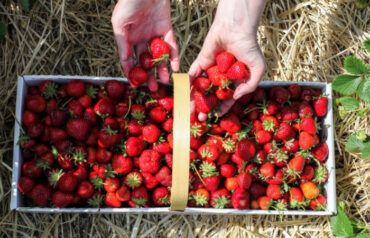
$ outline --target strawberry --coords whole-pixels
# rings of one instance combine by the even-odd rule
[[[108,193],[114,193],[120,186],[120,182],[118,178],[113,178],[109,177],[111,178],[106,178],[104,182],[104,190]]]
[[[308,181],[306,182],[302,182],[300,185],[301,191],[302,189],[303,194],[306,199],[311,199],[316,198],[319,194],[319,190],[316,184],[312,182]]]
[[[145,187],[149,189],[151,189],[157,186],[158,182],[157,178],[153,174],[145,172],[142,172],[142,175]]]
[[[163,122],[161,126],[162,126],[162,128],[165,132],[170,133],[172,131],[173,125],[173,118],[168,118],[167,120]]]
[[[145,118],[145,107],[143,105],[137,104],[133,104],[131,108],[131,112],[130,113],[132,117],[140,122],[144,120]]]
[[[216,96],[213,94],[211,94],[205,95],[200,92],[196,91],[194,91],[193,95],[196,108],[198,112],[207,113],[211,112],[217,105],[218,101]]]
[[[155,204],[159,206],[169,205],[170,203],[170,193],[168,189],[164,187],[158,187],[154,189],[152,193],[152,200],[154,203]]]
[[[153,150],[154,150],[160,153],[161,154],[167,154],[172,152],[172,149],[169,143],[165,141],[163,142],[159,142],[154,144],[153,146]]]
[[[298,119],[298,114],[296,110],[294,110],[294,108],[286,106],[282,108],[281,111],[282,120],[289,123],[290,122],[294,121],[294,120]]]
[[[227,77],[232,80],[242,80],[249,79],[249,72],[246,67],[245,64],[239,61],[237,61],[228,69],[227,73]]]
[[[211,195],[211,200],[210,202],[212,207],[220,209],[224,208],[229,206],[231,201],[230,200],[230,194],[225,188],[221,188],[221,189],[212,192]]]
[[[266,188],[262,185],[259,183],[252,183],[252,184],[249,190],[251,194],[252,198],[256,199],[257,198],[265,194],[266,192]]]
[[[136,137],[129,137],[126,142],[125,150],[127,154],[127,155],[131,157],[140,155],[144,148],[144,143],[143,139]]]
[[[235,151],[235,155],[240,157],[241,158],[245,161],[251,159],[255,155],[256,151],[256,146],[254,142],[252,140],[248,139],[244,139],[240,141],[239,141]]]
[[[250,205],[249,203],[250,199],[250,196],[248,192],[241,188],[237,188],[233,194],[232,193],[231,202],[232,206],[236,209],[248,209]]]
[[[153,60],[152,56],[147,52],[143,52],[139,57],[139,62],[142,68],[146,70],[151,70],[154,66],[155,62]]]
[[[232,192],[238,188],[238,184],[237,177],[229,177],[231,178],[226,178],[224,184],[224,186],[227,190]]]
[[[320,97],[312,102],[312,104],[316,113],[316,115],[322,117],[323,115],[324,117],[327,111],[328,99],[328,98],[324,96],[320,96]]]
[[[50,135],[50,139],[53,143],[57,143],[58,142],[66,139],[67,138],[67,134],[66,133],[63,129],[58,128],[54,127],[56,128],[50,128],[49,135]]]
[[[278,126],[279,125],[277,119],[273,116],[265,115],[261,117],[262,124],[265,131],[272,132],[276,130]]]
[[[42,124],[38,122],[38,123],[31,124],[27,129],[27,133],[29,137],[34,138],[41,137],[43,135],[45,128]]]
[[[57,186],[60,191],[66,193],[70,193],[74,191],[76,189],[78,181],[76,177],[71,173],[64,173],[59,179],[57,183]]]
[[[157,172],[155,176],[159,183],[167,187],[171,186],[172,182],[172,178],[171,171],[168,167],[164,166],[163,167],[162,166],[158,172]]]
[[[109,80],[105,83],[104,87],[107,92],[109,97],[113,99],[118,99],[123,97],[125,93],[126,89],[126,85],[121,82],[120,82],[116,80]]]
[[[312,181],[318,184],[320,184],[325,183],[328,179],[328,169],[321,165],[319,165],[315,167],[314,172],[314,177]]]
[[[203,207],[207,205],[208,205],[210,199],[210,195],[208,191],[209,190],[207,190],[203,188],[200,188],[196,190],[192,197],[194,197],[193,198],[195,202],[196,206]]]
[[[84,95],[77,100],[80,105],[84,108],[87,108],[92,106],[92,100],[91,96],[90,96],[86,94]]]
[[[220,53],[216,56],[216,58],[217,66],[219,71],[222,73],[226,73],[233,64],[235,61],[235,57],[230,53],[225,51]]]
[[[233,177],[235,175],[236,171],[236,169],[234,165],[230,164],[222,164],[220,167],[220,172],[221,176],[225,177],[226,178]]]
[[[66,118],[66,112],[65,112],[61,110],[57,109],[58,110],[54,110],[50,113],[51,121],[52,126],[59,127],[63,126],[65,124]]]
[[[141,154],[139,160],[139,165],[142,172],[156,173],[159,169],[160,165],[160,157],[161,157],[159,153],[153,150],[144,150]]]
[[[299,144],[298,140],[294,139],[290,139],[290,140],[284,142],[284,146],[282,148],[283,151],[288,152],[292,152],[292,153],[296,152],[299,148]]]
[[[313,145],[314,143],[314,139],[312,135],[304,131],[299,134],[299,145],[301,149],[306,150],[310,149]]]
[[[273,164],[271,162],[267,162],[263,164],[262,164],[259,170],[260,173],[262,177],[267,178],[272,178],[274,176],[275,172],[275,170]]]
[[[126,102],[118,102],[115,106],[115,113],[117,117],[121,117],[121,118],[125,116],[128,112],[129,108],[129,104]]]
[[[300,173],[300,177],[301,181],[311,181],[314,175],[314,168],[310,165],[305,165],[305,166],[301,174]]]
[[[18,186],[17,186],[21,193],[25,194],[30,192],[34,187],[35,185],[35,181],[29,177],[23,176],[22,175],[19,179],[18,184]]]
[[[40,120],[38,114],[35,113],[29,110],[27,110],[23,112],[22,117],[22,121],[24,125],[28,127],[29,126],[33,124],[38,123]]]
[[[256,157],[255,158],[255,162],[259,164],[263,164],[266,161],[267,155],[266,151],[262,150],[259,150],[257,153]]]
[[[123,202],[129,201],[131,196],[130,190],[124,185],[122,185],[115,193],[116,194],[116,198],[120,201]]]
[[[119,138],[118,132],[117,130],[113,130],[110,126],[106,126],[98,132],[98,145],[103,148],[108,148],[115,145],[118,142]]]
[[[212,192],[217,190],[218,187],[220,182],[220,178],[219,174],[216,170],[216,167],[214,163],[210,163],[210,162],[205,161],[201,164],[200,168],[202,172],[202,176],[203,178],[204,184],[207,189],[208,190]]]
[[[172,96],[169,96],[165,97],[158,99],[158,104],[162,107],[168,112],[171,112],[173,110],[174,100]]]
[[[77,179],[80,182],[85,180],[86,179],[87,179],[88,174],[87,170],[84,166],[83,164],[79,165],[78,165],[76,170],[73,173],[73,174]]]
[[[295,187],[291,187],[289,191],[289,199],[290,207],[293,208],[301,208],[303,206],[302,203],[304,198],[303,195],[302,191],[299,188]]]
[[[261,102],[266,99],[267,95],[266,96],[266,91],[263,89],[259,87],[257,87],[255,91],[253,93],[253,101],[256,102]]]
[[[270,141],[271,141],[272,137],[270,133],[264,130],[259,130],[261,131],[257,131],[255,137],[256,137],[256,141],[260,144],[264,144]]]
[[[326,143],[320,143],[311,151],[312,155],[320,162],[322,163],[325,162],[328,156],[329,150],[328,152],[328,147]]]
[[[304,101],[309,102],[311,101],[315,93],[315,91],[311,88],[307,87],[303,87],[301,92],[300,99]]]
[[[150,47],[150,51],[152,55],[153,59],[156,63],[158,63],[167,59],[170,55],[170,48],[168,44],[165,41],[158,37],[154,37],[151,41],[149,47]]]
[[[223,101],[232,99],[233,97],[234,90],[230,88],[223,88],[219,87],[215,92],[216,97],[220,100]]]
[[[310,205],[309,205],[312,210],[325,210],[326,208],[327,200],[325,196],[321,195],[320,195],[316,198],[311,200]]]
[[[241,125],[239,119],[235,114],[230,113],[220,121],[220,124],[221,128],[230,133],[235,133],[241,130]]]
[[[293,131],[292,128],[289,124],[285,122],[281,122],[278,129],[277,130],[274,137],[279,140],[287,140],[291,139]]]
[[[110,207],[116,208],[121,207],[121,201],[117,198],[116,193],[110,192],[106,194],[104,201],[105,205],[109,206]]]
[[[37,206],[46,206],[49,202],[51,195],[52,191],[46,186],[42,184],[37,184],[32,190],[30,193],[30,197]]]
[[[206,160],[212,162],[216,160],[219,156],[219,151],[216,145],[211,145],[203,144],[203,145],[199,147],[198,152],[199,155],[202,160]]]
[[[143,182],[143,177],[141,173],[134,171],[129,173],[128,173],[125,177],[124,181],[127,186],[133,189],[141,186]]]
[[[149,197],[148,194],[147,190],[143,187],[139,187],[139,188],[134,189],[131,194],[131,201],[134,203],[136,207],[141,207],[147,203]]]
[[[22,175],[31,178],[35,179],[39,178],[42,174],[42,170],[41,168],[37,166],[37,161],[33,160],[32,161],[26,162],[23,164],[22,169]]]
[[[53,194],[52,199],[53,205],[58,208],[62,208],[66,207],[70,205],[74,199],[74,196],[72,194],[64,193],[60,191],[57,191]]]
[[[317,131],[316,124],[315,120],[311,117],[307,117],[303,118],[299,125],[301,130],[302,130],[311,134],[312,135],[316,134]]]
[[[85,139],[87,136],[90,130],[90,125],[88,120],[81,118],[77,119],[73,119],[67,123],[66,127],[67,133],[70,136],[76,139],[81,141]]]
[[[266,183],[271,184],[278,185],[282,184],[284,179],[284,175],[282,171],[283,170],[276,170],[274,176],[272,178],[268,178],[266,181]]]
[[[210,90],[211,86],[212,86],[211,82],[208,78],[202,77],[197,77],[192,83],[192,87],[197,91],[202,92],[200,93],[205,93]]]
[[[306,117],[312,117],[314,112],[312,108],[307,102],[304,101],[300,103],[298,113],[300,118],[302,119]]]
[[[67,84],[67,88],[66,89],[69,96],[74,97],[80,97],[84,95],[85,91],[85,84],[80,80],[72,80]]]
[[[94,188],[92,184],[88,181],[83,181],[78,185],[77,192],[78,196],[84,199],[88,199],[89,198],[93,195],[94,191]]]
[[[129,133],[134,136],[138,136],[142,134],[142,130],[144,126],[142,122],[135,119],[132,120],[128,123],[127,128]]]
[[[109,163],[111,160],[113,155],[112,152],[104,148],[99,147],[96,152],[96,160],[101,163]]]
[[[160,107],[156,107],[151,110],[150,109],[149,115],[152,120],[156,123],[162,123],[167,119],[167,115],[166,112],[163,107],[159,106]]]
[[[44,98],[38,95],[30,95],[28,96],[27,96],[25,101],[26,103],[26,108],[31,111],[35,113],[40,113],[44,111],[46,107],[46,102]]]
[[[279,185],[271,184],[270,184],[267,186],[266,195],[269,197],[273,199],[278,199],[282,197],[283,196],[283,192],[281,190]]]
[[[258,203],[259,208],[261,208],[263,210],[270,210],[268,209],[272,206],[273,202],[273,199],[270,197],[266,196],[263,196],[259,197],[257,201]]]
[[[160,135],[160,131],[157,126],[153,124],[150,124],[143,127],[143,129],[142,134],[143,132],[143,139],[149,143],[153,143],[157,141]]]
[[[113,103],[110,98],[104,96],[95,104],[94,109],[95,113],[100,116],[103,117],[112,117],[114,114],[115,109],[114,108]]]
[[[241,173],[239,174],[238,174],[237,178],[237,182],[240,188],[244,189],[248,189],[251,186],[252,182],[252,176],[248,173]]]
[[[127,173],[131,171],[133,167],[133,163],[131,158],[125,157],[124,155],[120,154],[115,154],[113,157],[112,162],[112,166],[113,170],[119,174],[123,174]]]
[[[303,170],[305,163],[305,159],[304,157],[300,155],[295,155],[288,163],[288,168],[289,174],[295,176],[299,176],[300,174]]]
[[[274,92],[273,93],[272,99],[273,98],[280,104],[282,104],[287,101],[290,97],[291,96],[289,91],[284,88],[280,87],[275,87],[270,90]]]
[[[301,92],[301,87],[297,84],[293,84],[289,85],[288,89],[291,95],[294,100],[298,100],[300,98]]]

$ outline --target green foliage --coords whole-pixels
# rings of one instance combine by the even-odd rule
[[[7,27],[5,23],[4,22],[0,22],[0,40],[2,40],[5,36],[7,32]]]
[[[355,75],[364,74],[368,74],[370,70],[369,69],[365,64],[364,62],[363,62],[359,59],[353,56],[350,56],[346,57],[344,62],[344,66],[347,72],[348,72]]]
[[[32,6],[35,1],[36,0],[19,0],[21,6],[23,10],[27,13],[29,12]]]
[[[370,141],[368,137],[364,131],[360,131],[356,133],[351,135],[346,143],[345,148],[348,151],[356,153],[361,152],[361,157],[362,159],[366,159],[370,157]]]
[[[364,76],[364,78],[359,85],[356,92],[360,99],[366,102],[370,102],[370,76]]]
[[[365,9],[368,5],[368,0],[356,0],[356,7],[359,9]]]
[[[366,39],[368,40],[364,41],[364,46],[367,51],[370,52],[370,39]]]
[[[343,106],[346,111],[351,111],[355,110],[359,108],[359,104],[358,100],[352,97],[342,97],[340,98],[339,99],[339,103]]]
[[[335,77],[332,84],[333,90],[334,90],[341,94],[346,95],[350,95],[357,91],[356,90],[358,86],[361,82],[361,77],[354,75],[353,75],[342,74]]]

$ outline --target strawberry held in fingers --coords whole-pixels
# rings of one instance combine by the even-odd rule
[[[158,63],[165,60],[169,58],[170,54],[170,48],[168,44],[165,41],[158,37],[156,37],[151,40],[149,48],[152,55],[153,59],[156,63]]]
[[[228,69],[227,73],[227,77],[232,80],[248,80],[249,78],[249,72],[246,67],[245,64],[239,61],[237,61]]]

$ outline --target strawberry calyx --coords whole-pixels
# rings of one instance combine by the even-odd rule
[[[23,135],[19,136],[17,143],[18,144],[21,146],[22,146],[31,138],[27,135],[25,134],[21,134]]]
[[[112,178],[116,176],[117,174],[117,172],[112,169],[112,165],[110,164],[108,164],[106,168],[105,173],[104,173],[107,178]]]
[[[100,208],[100,207],[102,203],[104,198],[103,195],[96,195],[92,196],[89,200],[88,198],[88,203],[90,206]]]
[[[61,170],[52,170],[48,179],[48,180],[50,184],[51,185],[55,188],[59,180],[64,173],[63,170],[59,169]]]
[[[105,129],[103,129],[106,134],[110,135],[114,135],[118,133],[118,131],[116,130],[110,129],[112,128],[108,125],[103,128]]]
[[[199,194],[195,194],[193,195],[193,199],[194,199],[197,206],[202,206],[202,207],[207,204],[208,204],[208,199],[205,195],[198,193]]]
[[[143,198],[132,198],[132,200],[138,207],[142,207],[142,205],[144,205],[147,201],[147,199]]]
[[[314,177],[312,181],[316,183],[321,184],[325,182],[326,182],[328,177],[326,168],[320,165],[318,166],[317,166],[314,173]]]
[[[275,123],[273,121],[269,120],[264,120],[262,124],[265,130],[270,132],[274,131],[275,125]]]
[[[126,179],[126,183],[130,188],[134,188],[138,187],[139,184],[141,184],[141,178],[136,174],[138,173],[132,173],[128,174]]]
[[[104,186],[104,182],[103,179],[97,176],[95,177],[92,179],[91,178],[91,182],[94,188],[100,191],[103,186]]]
[[[135,112],[131,114],[133,118],[139,121],[140,122],[141,122],[145,119],[145,115],[144,112],[138,111],[136,112]]]
[[[213,176],[218,176],[219,174],[219,172],[217,172],[216,168],[217,167],[212,164],[206,161],[205,161],[201,164],[200,168],[202,172],[202,177],[205,178]]]
[[[191,127],[190,133],[192,137],[193,136],[195,138],[197,138],[201,136],[202,135],[201,131],[202,132],[201,128],[202,126],[198,124],[193,124]]]
[[[86,162],[86,154],[82,152],[84,151],[81,150],[76,150],[74,154],[73,152],[72,158],[71,158],[73,161],[75,165],[85,162]]]
[[[207,149],[203,150],[201,153],[201,157],[204,158],[210,158],[214,155]]]
[[[54,158],[58,158],[60,155],[56,147],[54,146],[52,146],[51,152]]]
[[[214,199],[215,208],[222,209],[226,207],[226,206],[230,204],[230,200],[225,196],[219,196]]]
[[[159,201],[159,202],[166,205],[170,204],[170,200],[168,195],[165,195],[165,196],[157,200]]]
[[[168,54],[162,54],[161,57],[154,59],[153,60],[154,64],[157,65],[163,61],[167,61],[168,60],[170,55]]]
[[[45,86],[43,93],[42,91],[42,96],[46,99],[54,98],[57,97],[57,85],[53,82],[48,82]]]
[[[89,95],[92,99],[95,99],[97,94],[97,89],[91,85],[87,87],[86,86],[85,93],[85,94]]]
[[[230,138],[226,138],[228,139],[224,140],[222,146],[227,153],[232,153],[235,149],[236,145],[235,141]]]
[[[44,171],[50,169],[50,164],[46,161],[41,159],[36,162],[36,166],[44,170]]]

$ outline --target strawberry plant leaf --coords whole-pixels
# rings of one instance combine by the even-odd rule
[[[362,142],[358,139],[356,134],[352,134],[349,138],[347,142],[346,141],[345,149],[348,151],[353,152],[357,152],[361,151],[364,147],[365,146],[363,142]]]
[[[370,235],[365,233],[360,233],[356,235],[356,238],[370,238]]]
[[[344,95],[349,95],[353,94],[356,90],[358,86],[361,82],[361,78],[362,77],[351,75],[342,74],[335,77],[332,83],[333,90],[334,90]]]
[[[343,98],[339,98],[339,101],[343,107],[344,107],[346,111],[350,111],[355,110],[359,108],[359,103],[356,98],[350,97],[341,97]]]
[[[368,4],[367,0],[356,0],[356,6],[358,9],[362,9],[366,8]]]
[[[365,47],[365,48],[369,53],[370,51],[370,39],[366,39],[368,40],[364,41],[364,43],[363,43]]]
[[[5,23],[4,22],[0,22],[0,40],[2,40],[5,36],[7,31],[7,27]]]
[[[347,216],[339,206],[337,208],[338,212],[337,215],[331,216],[330,221],[332,230],[334,235],[340,237],[346,237],[353,236],[354,234],[353,228],[349,219]]]
[[[370,102],[370,77],[366,75],[359,85],[356,92],[357,92],[357,94],[360,98],[362,100],[366,102]]]
[[[364,62],[354,56],[349,56],[345,58],[344,63],[344,67],[346,70],[348,72],[352,74],[358,75],[361,74],[368,74],[370,70],[365,64]]]
[[[366,159],[370,158],[370,141],[369,141],[367,142],[366,142],[363,149],[362,148],[361,157],[362,159]]]

